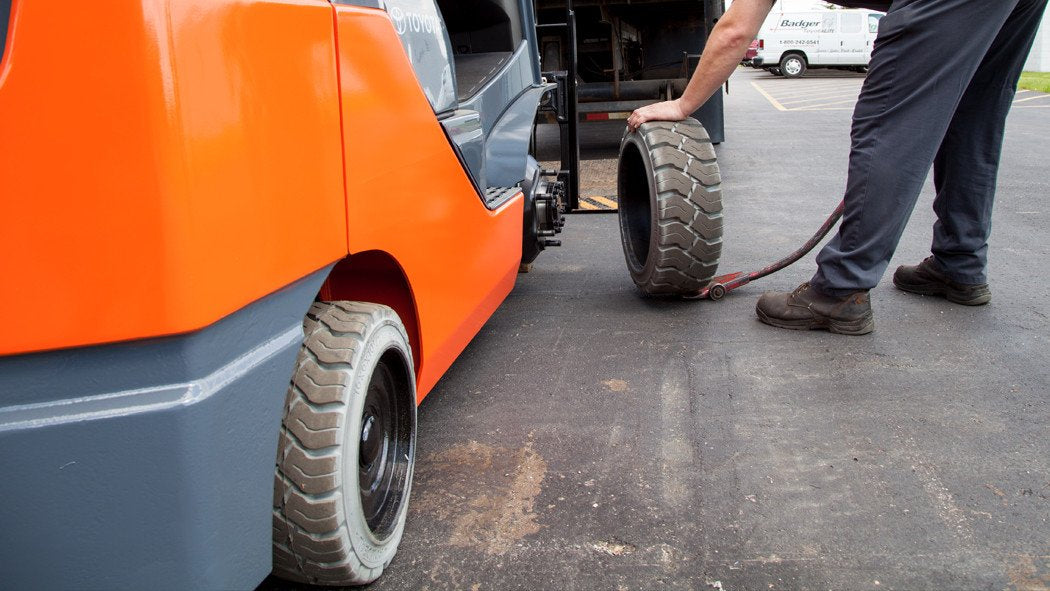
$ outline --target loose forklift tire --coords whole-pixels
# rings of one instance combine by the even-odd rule
[[[648,295],[690,295],[705,287],[716,274],[721,252],[723,225],[720,176],[715,154],[709,135],[699,122],[690,118],[679,122],[651,122],[643,124],[638,131],[626,131],[621,142],[618,170],[618,198],[621,239],[629,272],[635,284]]]
[[[357,585],[375,581],[394,557],[404,530],[415,457],[416,417],[415,384],[411,350],[405,329],[397,314],[386,306],[354,302],[314,303],[304,322],[305,337],[286,400],[277,456],[273,516],[274,574],[285,579],[317,585]]]

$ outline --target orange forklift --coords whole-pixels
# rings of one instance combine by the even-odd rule
[[[140,0],[116,3],[0,0],[0,277],[0,467],[1,581],[9,588],[240,588],[254,586],[270,573],[308,583],[340,585],[371,582],[390,564],[404,528],[415,458],[416,407],[513,287],[520,266],[536,257],[561,229],[564,178],[543,172],[528,152],[537,110],[558,91],[540,73],[531,0]]]
[[[309,584],[344,585],[370,583],[390,564],[404,531],[415,460],[417,406],[512,289],[517,274],[556,240],[579,194],[573,5],[566,2],[561,23],[544,23],[544,35],[566,35],[567,70],[542,72],[533,0],[149,0],[55,3],[0,0],[0,475],[0,586],[17,589],[221,589],[254,587],[269,574]],[[706,131],[688,123],[647,131],[625,159],[629,265],[637,283],[656,292],[680,276],[698,285],[713,273],[722,231],[717,171]],[[542,170],[531,152],[537,115],[550,115],[567,130],[562,170]],[[650,228],[685,228],[668,239]],[[646,263],[631,253],[659,253]]]

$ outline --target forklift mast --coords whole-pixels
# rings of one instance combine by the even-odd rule
[[[715,24],[724,12],[724,0],[536,0],[541,66],[545,72],[574,70],[576,74],[577,118],[582,122],[624,119],[636,108],[656,101],[673,99],[681,95]],[[703,124],[716,144],[724,140],[724,127],[722,93],[717,93],[692,115]],[[571,16],[574,27],[565,26]]]

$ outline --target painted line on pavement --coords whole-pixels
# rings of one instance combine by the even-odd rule
[[[820,104],[816,105],[799,107],[794,108],[793,110],[819,110],[836,105],[849,104],[856,104],[856,98],[850,99],[834,102]],[[845,109],[845,107],[839,107],[835,109]]]
[[[777,109],[781,111],[786,111],[789,109],[786,108],[768,93],[758,84],[752,80],[751,85],[761,94]]]
[[[1035,100],[1044,99],[1050,97],[1050,94],[1038,94],[1038,95],[1015,100],[1013,104],[1022,103]]]
[[[831,103],[826,101],[835,101],[835,99],[843,99],[851,101],[857,101],[856,95],[848,94],[839,94],[809,99],[790,101],[783,101],[782,104],[793,109],[800,108],[805,108],[804,106],[796,107],[793,105],[804,105],[807,103],[818,103],[818,106],[822,104],[838,104],[839,101]]]
[[[837,86],[839,87],[825,89],[823,90],[819,89],[812,91],[793,93],[776,93],[779,98],[784,99],[815,96],[843,93],[859,93],[860,87],[847,87]]]
[[[618,209],[618,204],[614,199],[607,197],[595,195],[580,196],[578,207],[579,210],[604,211],[614,211]]]

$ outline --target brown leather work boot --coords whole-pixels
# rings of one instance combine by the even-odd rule
[[[849,335],[862,335],[874,331],[874,324],[868,291],[859,291],[843,297],[836,297],[824,295],[813,288],[807,282],[800,285],[793,293],[779,292],[766,292],[759,300],[756,307],[756,313],[762,322],[777,327],[797,330],[826,329],[833,333]]]
[[[893,275],[893,283],[899,289],[916,294],[942,296],[954,303],[971,306],[987,304],[991,298],[991,293],[987,283],[977,284],[962,284],[951,280],[942,271],[939,265],[931,255],[916,266],[900,266]]]

